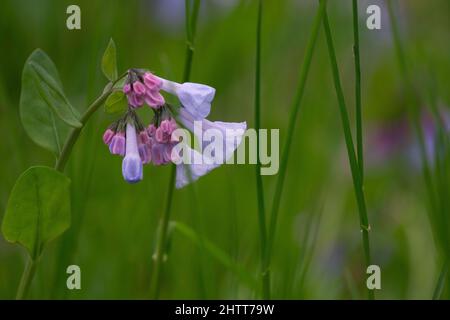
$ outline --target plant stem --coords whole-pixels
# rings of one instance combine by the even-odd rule
[[[353,18],[353,22],[354,44],[353,48],[354,52],[355,76],[355,94],[356,116],[356,128],[357,150],[358,163],[360,170],[361,183],[363,184],[364,178],[363,146],[362,121],[361,94],[361,74],[360,61],[359,38],[358,13],[358,0],[352,0]]]
[[[38,263],[31,258],[32,257],[28,257],[27,263],[23,273],[21,279],[16,296],[16,300],[20,300],[25,299],[28,293],[32,280],[33,280],[37,264]]]
[[[62,172],[64,169],[68,159],[72,151],[73,147],[86,123],[91,116],[105,101],[111,92],[111,89],[107,90],[94,101],[88,108],[79,121],[83,124],[80,128],[73,128],[70,133],[64,145],[60,155],[55,165],[55,169]]]
[[[300,108],[301,102],[304,92],[309,69],[311,64],[312,57],[320,26],[321,21],[325,11],[326,5],[326,0],[321,2],[316,14],[306,48],[305,55],[301,68],[297,90],[289,114],[289,121],[286,136],[286,141],[283,148],[279,172],[279,176],[276,183],[274,197],[272,205],[271,212],[267,248],[268,252],[266,255],[265,268],[266,272],[270,272],[271,255],[275,234],[281,197],[283,189],[285,176],[292,142],[294,135],[296,120]]]
[[[163,258],[167,240],[167,231],[169,224],[171,207],[176,177],[176,166],[172,163],[165,208],[160,225],[161,228],[158,236],[157,247],[154,257],[154,267],[152,273],[153,289],[152,295],[154,299],[158,299],[159,297]],[[186,38],[187,36],[186,50],[185,63],[183,77],[183,82],[189,81],[191,71],[194,49],[194,44],[196,25],[200,3],[200,0],[194,0],[192,12],[190,10],[190,0],[185,0],[186,20]]]
[[[263,299],[270,299],[270,275],[269,271],[265,269],[265,264],[266,259],[265,256],[267,252],[266,245],[266,223],[264,199],[263,184],[261,173],[261,165],[259,155],[259,143],[256,147],[257,161],[255,168],[257,193],[258,217],[260,232],[261,258],[262,295]],[[256,57],[255,80],[255,130],[259,133],[260,125],[260,108],[261,102],[260,98],[261,62],[261,35],[262,13],[263,7],[262,0],[259,0],[258,5],[256,36]]]
[[[352,176],[353,184],[357,202],[365,257],[366,269],[371,263],[369,236],[370,226],[368,220],[365,198],[358,164],[354,148],[349,119],[346,107],[340,80],[338,66],[329,23],[327,14],[325,10],[323,22],[332,71],[334,84],[337,96],[346,145]],[[374,291],[369,289],[368,290],[369,299],[374,299]]]
[[[154,299],[158,299],[159,295],[160,287],[160,281],[163,261],[167,238],[168,228],[169,224],[171,207],[175,181],[176,171],[176,166],[172,164],[171,168],[168,191],[166,199],[165,209],[162,218],[159,233],[159,237],[156,250],[154,257],[155,261],[154,263],[153,276],[154,281],[153,288],[153,294]]]
[[[445,283],[447,277],[448,269],[449,266],[448,261],[446,261],[443,266],[441,271],[439,275],[438,281],[436,285],[435,289],[433,293],[432,299],[435,300],[436,300],[440,299]]]
[[[59,156],[55,165],[55,169],[63,173],[66,164],[74,146],[82,130],[89,119],[96,110],[101,106],[112,91],[114,86],[119,80],[123,78],[124,74],[115,81],[108,84],[107,88],[87,109],[80,119],[82,126],[79,128],[73,128],[65,142],[62,150],[60,156]],[[30,285],[33,279],[38,262],[29,257],[27,263],[22,275],[21,281],[18,288],[16,299],[23,299],[27,296]]]

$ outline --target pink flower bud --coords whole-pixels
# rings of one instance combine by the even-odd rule
[[[169,130],[169,121],[167,120],[163,120],[161,123],[159,128],[161,128],[164,132],[168,132]]]
[[[162,81],[151,73],[150,72],[146,72],[143,77],[143,79],[144,83],[149,90],[154,91],[158,91],[160,90],[162,85]]]
[[[113,154],[124,156],[125,154],[125,142],[126,142],[124,133],[122,132],[115,134],[111,141],[111,143],[109,145],[110,152]]]
[[[134,108],[138,108],[138,107],[142,106],[144,101],[142,96],[140,96],[133,92],[132,92],[128,94],[128,101],[130,105]]]
[[[153,137],[154,136],[156,132],[156,128],[154,124],[150,124],[147,128],[147,132],[149,136],[149,137]]]
[[[127,83],[128,84],[125,84],[123,88],[123,92],[126,94],[128,94],[132,91],[131,89],[131,85]]]
[[[140,157],[142,161],[142,163],[146,164],[150,162],[151,160],[151,150],[148,144],[139,144],[138,148]]]
[[[165,104],[165,100],[163,96],[158,92],[160,91],[153,91],[147,90],[144,99],[145,97],[145,102],[151,107],[155,109],[157,109],[161,106]]]
[[[144,144],[148,144],[150,141],[150,139],[146,130],[139,132],[139,138],[140,142]]]
[[[172,118],[170,119],[169,128],[170,134],[178,128],[176,121]]]
[[[114,131],[113,131],[109,128],[108,128],[103,135],[103,142],[107,145],[109,145],[111,141],[115,134]]]
[[[155,137],[157,142],[162,143],[166,143],[167,141],[166,133],[165,132],[161,126],[156,129]]]
[[[152,162],[156,165],[160,165],[164,163],[164,156],[162,148],[163,145],[161,144],[154,144],[152,147],[152,156],[151,154]]]
[[[133,84],[133,91],[138,95],[144,95],[146,91],[146,87],[139,81],[135,81]]]

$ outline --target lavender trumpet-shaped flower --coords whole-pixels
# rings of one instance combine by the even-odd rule
[[[122,173],[125,180],[130,183],[135,183],[143,179],[143,166],[141,158],[139,153],[137,141],[136,130],[132,123],[127,123],[126,128],[126,151],[125,156],[122,163]]]
[[[209,86],[201,84],[188,82],[181,84],[161,78],[157,78],[161,81],[161,89],[167,92],[177,96],[183,107],[192,115],[195,120],[199,120],[203,119],[209,115],[212,101],[215,95],[215,89]]]
[[[197,179],[223,164],[231,157],[240,144],[246,129],[246,122],[235,123],[233,122],[223,122],[217,121],[213,122],[206,119],[199,119],[190,113],[187,109],[182,107],[179,111],[179,121],[188,129],[193,132],[202,145],[202,150],[206,150],[207,147],[213,144],[212,153],[208,155],[202,155],[197,151],[185,145],[183,147],[188,154],[190,160],[189,164],[181,163],[177,165],[176,187],[181,188],[188,184],[197,180]],[[214,140],[204,137],[207,130],[209,134],[214,134]]]
[[[194,182],[211,171],[218,166],[209,165],[202,162],[204,157],[198,151],[187,146],[184,146],[190,160],[191,164],[185,164],[181,163],[176,165],[176,188],[178,189],[182,188],[192,182]]]

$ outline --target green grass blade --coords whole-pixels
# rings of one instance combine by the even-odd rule
[[[363,183],[364,177],[363,144],[362,114],[361,99],[361,73],[360,60],[359,37],[358,14],[358,7],[357,0],[352,0],[353,22],[354,45],[353,47],[354,53],[355,75],[355,90],[356,122],[356,129],[357,151],[358,163],[360,170],[361,183]]]
[[[325,11],[323,22],[330,61],[335,89],[336,91],[344,135],[352,177],[358,208],[359,216],[365,259],[366,268],[371,265],[371,261],[369,237],[370,226],[368,220],[365,198],[363,190],[359,167],[358,165],[352,137],[350,124],[340,79],[336,56],[330,27],[327,14]],[[368,290],[369,299],[374,299],[374,290]]]
[[[207,239],[197,233],[192,229],[186,225],[180,222],[171,221],[171,225],[174,229],[197,245],[201,248],[206,250],[209,254],[226,268],[234,273],[241,281],[245,283],[251,288],[257,288],[257,281],[245,270],[239,264],[235,263],[231,257],[224,251],[218,247],[213,243]]]
[[[267,248],[268,252],[266,256],[266,272],[270,271],[270,258],[275,235],[279,209],[286,173],[288,161],[296,123],[296,119],[300,108],[301,102],[305,89],[306,83],[315,45],[320,27],[321,21],[325,11],[327,0],[321,2],[315,17],[306,48],[305,56],[301,68],[298,86],[289,115],[289,121],[286,136],[286,140],[283,148],[277,182],[276,183],[270,218]]]
[[[260,172],[261,166],[259,155],[259,143],[256,147],[257,161],[255,168],[257,193],[257,202],[258,220],[260,231],[261,259],[261,266],[262,288],[263,292],[261,296],[265,299],[270,299],[270,273],[264,267],[265,255],[267,253],[266,244],[266,221],[264,199],[263,184],[262,177]],[[256,57],[255,80],[255,130],[259,133],[261,113],[260,110],[261,106],[260,93],[261,71],[261,35],[262,13],[263,7],[262,0],[259,0],[258,5],[256,36]]]

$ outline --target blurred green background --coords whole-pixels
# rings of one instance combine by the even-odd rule
[[[148,68],[164,78],[181,80],[185,50],[184,1],[101,1],[1,0],[0,8],[0,216],[2,220],[11,189],[19,175],[31,165],[54,165],[54,156],[33,143],[24,131],[19,118],[19,99],[22,67],[29,54],[38,47],[46,51],[56,64],[69,99],[81,111],[100,94],[106,82],[100,70],[100,59],[111,36],[117,44],[119,73],[131,67]],[[358,216],[324,37],[321,30],[318,40],[296,129],[281,206],[272,270],[273,297],[283,299],[337,299],[364,298],[365,273]],[[90,121],[76,144],[66,171],[72,182],[72,224],[70,229],[45,249],[30,292],[30,298],[53,299],[144,299],[150,297],[150,276],[158,222],[163,210],[169,175],[169,167],[145,166],[143,182],[129,186],[121,176],[121,159],[110,154],[102,142],[102,133],[113,119],[100,109]],[[441,265],[427,214],[423,178],[415,156],[415,139],[409,127],[403,85],[390,34],[390,26],[384,0],[359,1],[362,72],[362,91],[366,169],[365,189],[370,222],[373,262],[382,269],[382,290],[377,291],[377,298],[389,299],[431,298]],[[191,80],[213,86],[217,91],[210,120],[245,121],[253,127],[256,1],[202,1],[199,19]],[[259,269],[259,246],[254,166],[235,165],[218,168],[195,183],[195,199],[192,186],[175,192],[171,219],[185,223],[226,252],[239,265],[256,277]],[[280,128],[280,145],[286,137],[288,111],[295,92],[306,43],[317,5],[315,0],[265,0],[262,40],[262,128]],[[421,82],[425,97],[427,92],[426,74],[435,77],[434,95],[442,108],[450,106],[449,20],[450,4],[445,0],[396,1],[397,19],[412,72]],[[232,272],[212,258],[206,251],[179,233],[173,231],[162,281],[161,298],[255,298],[256,294]],[[354,78],[352,48],[353,42],[351,0],[330,0],[329,12],[348,109],[354,120]],[[24,249],[8,243],[0,236],[0,299],[13,299],[27,258]],[[382,29],[370,31],[365,27],[366,9],[369,4],[378,4],[382,10]],[[82,289],[71,291],[66,288],[66,269],[71,263],[81,266]],[[81,7],[81,30],[70,31],[66,27],[66,7],[75,3]],[[266,207],[271,207],[276,176],[264,176]],[[142,112],[143,117],[149,117],[151,112]]]

